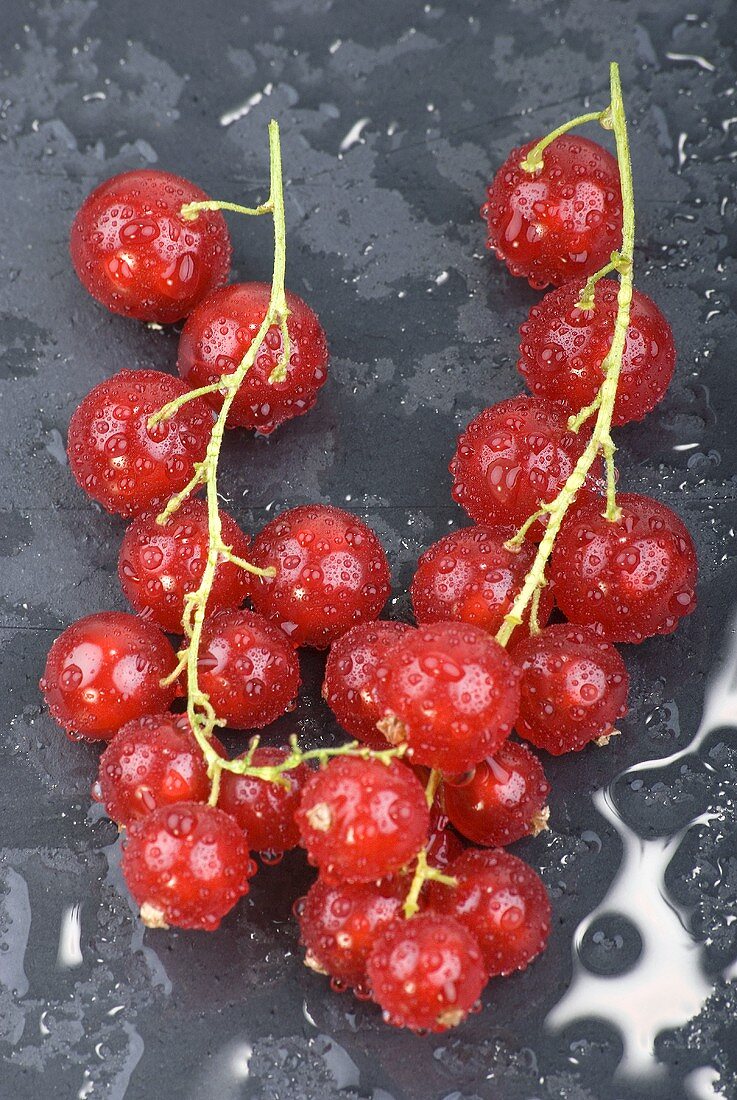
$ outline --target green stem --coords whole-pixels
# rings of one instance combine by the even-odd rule
[[[595,308],[595,286],[603,277],[615,271],[621,275],[625,272],[628,261],[624,260],[619,251],[614,251],[611,255],[610,262],[589,277],[580,294],[577,305],[578,309],[585,312],[593,312]]]
[[[590,112],[576,117],[558,127],[536,143],[527,155],[520,163],[520,167],[526,172],[532,174],[542,169],[544,163],[542,155],[545,149],[558,137],[581,125],[594,121],[603,122],[608,116],[608,108],[604,111]]]
[[[180,210],[180,215],[184,220],[193,221],[197,219],[199,212],[204,211],[229,211],[251,216],[258,216],[273,212],[273,203],[271,195],[268,201],[257,207],[247,207],[236,203],[214,200],[209,200],[184,204]]]

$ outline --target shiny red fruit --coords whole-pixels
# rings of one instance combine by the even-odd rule
[[[200,688],[208,696],[216,714],[230,726],[237,729],[262,728],[285,713],[294,703],[300,683],[299,663],[293,648],[278,629],[261,616],[247,610],[223,610],[206,619],[201,636],[198,665]]]
[[[619,652],[592,629],[566,623],[549,626],[538,635],[524,640],[514,649],[514,660],[522,670],[520,712],[516,725],[518,734],[553,755],[580,750],[588,743],[612,732],[615,722],[626,713],[628,684],[627,671]]]
[[[390,649],[413,630],[408,624],[395,622],[372,622],[356,625],[332,644],[326,664],[322,695],[344,729],[352,736],[378,749],[387,748],[387,741],[375,725],[383,715],[376,697],[376,671]]]
[[[93,797],[103,803],[108,816],[119,824],[127,826],[161,807],[186,801],[207,802],[211,786],[203,753],[194,736],[186,714],[164,713],[144,716],[129,722],[116,733],[101,756],[97,783],[93,789]],[[222,747],[213,739],[218,751]]]
[[[426,848],[427,859],[429,864],[437,869],[443,871],[464,851],[464,845],[458,836],[449,828],[450,820],[446,813],[440,810],[436,801],[431,811],[430,833]]]
[[[171,926],[188,929],[215,930],[223,917],[249,889],[249,878],[256,872],[256,866],[249,853],[247,839],[237,822],[219,808],[194,802],[187,802],[171,806],[162,807],[131,825],[123,849],[122,870],[129,891],[140,908],[142,921],[149,927],[165,928]]]
[[[208,200],[208,195],[187,180],[160,170],[139,169],[117,175],[99,185],[85,200],[76,215],[71,231],[70,250],[75,271],[88,292],[111,311],[144,321],[168,324],[187,316],[200,301],[225,282],[230,265],[231,245],[225,220],[219,211],[200,212],[195,220],[186,222],[179,212],[184,204]]]
[[[548,813],[545,805],[550,789],[540,762],[527,748],[515,742],[506,741],[493,756],[478,764],[470,781],[458,786],[446,782],[443,789],[445,809],[451,822],[462,835],[474,843],[488,847],[506,846],[527,835],[535,835],[546,827]]]
[[[319,876],[306,895],[296,905],[302,942],[306,949],[305,964],[312,969],[328,975],[341,984],[352,987],[364,987],[366,980],[366,964],[377,937],[391,922],[401,915],[402,899],[399,894],[374,883],[327,882]]]
[[[226,770],[222,771],[218,805],[235,819],[246,833],[251,849],[268,855],[282,853],[297,846],[300,840],[300,834],[294,816],[300,804],[303,789],[312,772],[305,763],[281,773],[287,786],[254,776],[238,775]],[[289,754],[287,749],[275,747],[259,746],[252,755],[251,764],[256,767],[271,767],[281,764]]]
[[[280,625],[293,644],[325,648],[357,623],[377,618],[390,593],[390,572],[385,552],[375,533],[354,515],[329,505],[308,505],[287,510],[271,521],[255,538],[252,550],[252,562],[262,568],[275,567],[277,572],[274,578],[256,578],[252,586],[251,599],[257,610]]]
[[[506,975],[525,968],[545,948],[550,930],[551,907],[545,887],[537,873],[523,861],[503,850],[468,849],[447,870],[457,881],[455,888],[432,882],[430,889],[430,907],[445,918],[456,918],[472,935],[480,947],[488,976]]]
[[[287,324],[290,341],[290,353],[286,379],[278,382],[268,381],[282,357],[282,336],[277,324],[270,328],[232,403],[227,422],[228,426],[255,429],[267,435],[285,421],[305,413],[314,406],[319,390],[327,378],[328,352],[325,334],[315,313],[296,295],[287,292],[287,303],[290,313]],[[237,283],[223,288],[203,302],[189,317],[181,335],[177,365],[181,377],[194,389],[209,385],[234,372],[241,363],[265,317],[269,305],[271,286],[266,283]],[[217,410],[222,406],[223,396],[214,392],[207,398]]]
[[[382,1008],[385,1021],[399,1027],[425,1031],[442,1032],[461,1023],[476,1004],[486,983],[481,951],[475,939],[458,920],[435,913],[420,913],[409,920],[397,920],[380,935],[369,957],[367,969],[372,996]]]
[[[468,426],[459,438],[455,455],[450,465],[453,481],[452,496],[477,523],[519,528],[543,503],[552,501],[570,476],[589,439],[586,428],[574,434],[567,427],[568,413],[552,402],[524,395],[501,402],[482,411]],[[544,516],[528,532],[528,538],[539,541],[544,531]]]
[[[597,143],[576,135],[563,135],[554,140],[543,152],[543,168],[532,174],[519,167],[536,142],[514,149],[487,189],[487,200],[480,210],[488,229],[487,245],[515,276],[525,276],[534,288],[541,289],[550,284],[557,285],[592,274],[609,262],[611,252],[622,246],[622,201],[617,161]]]
[[[375,881],[397,871],[416,855],[427,839],[430,820],[424,790],[411,769],[396,760],[388,764],[354,757],[337,757],[308,780],[296,818],[310,863],[319,867],[324,877],[355,882]]]
[[[603,278],[595,286],[595,311],[581,311],[576,305],[585,282],[569,283],[548,293],[531,310],[527,320],[520,328],[521,341],[518,367],[533,395],[559,402],[571,413],[576,413],[594,400],[604,380],[602,363],[611,346],[617,309],[618,282]],[[634,288],[612,422],[616,426],[640,420],[661,401],[673,376],[676,354],[670,326],[653,301]]]
[[[189,500],[162,526],[157,523],[155,513],[147,513],[137,518],[125,531],[119,556],[118,573],[123,591],[130,604],[139,615],[171,633],[181,633],[186,594],[199,589],[207,559],[209,545],[208,510],[206,501]],[[245,601],[253,575],[221,557],[216,569],[207,603],[207,614],[226,608],[237,608]],[[236,556],[248,560],[250,540],[228,514],[220,510],[223,540]]]
[[[449,621],[465,622],[479,627],[493,635],[497,633],[522,586],[535,557],[535,547],[526,542],[517,552],[507,549],[504,543],[515,533],[509,528],[475,526],[455,531],[443,537],[421,555],[410,589],[415,617],[418,623]],[[548,620],[553,607],[553,596],[550,586],[542,589],[537,621],[542,625]]]
[[[519,672],[503,648],[478,627],[451,623],[423,625],[388,652],[383,664],[377,671],[377,694],[384,716],[380,727],[392,744],[408,742],[408,760],[454,774],[462,773],[498,749],[512,728],[519,706]]]
[[[593,494],[583,494],[570,509],[560,530],[551,559],[551,571],[558,603],[565,616],[572,622],[596,627],[608,641],[638,643],[651,636],[674,632],[680,619],[695,609],[697,566],[695,550],[687,529],[679,517],[663,504],[646,496],[623,493],[616,495],[622,518],[611,523],[603,516],[604,502]]]
[[[191,400],[169,419],[148,428],[149,418],[166,404],[189,391],[180,380],[153,370],[123,370],[92,389],[73,414],[69,425],[67,451],[71,471],[81,488],[108,511],[127,518],[148,510],[159,509],[192,479],[195,464],[204,458],[213,425],[213,412],[203,399]]]
[[[176,658],[173,648],[158,628],[132,615],[119,612],[100,612],[81,619],[70,626],[55,640],[48,654],[45,671],[40,686],[52,717],[66,730],[78,737],[93,740],[109,740],[121,726],[144,715],[165,711],[179,692],[177,684],[162,687],[160,681],[175,670]]]

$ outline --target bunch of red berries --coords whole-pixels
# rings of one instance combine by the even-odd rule
[[[615,494],[611,426],[640,418],[663,396],[675,364],[671,330],[653,302],[631,289],[632,212],[629,173],[594,142],[556,135],[514,151],[491,185],[483,212],[496,253],[534,285],[561,284],[533,308],[522,330],[520,369],[534,393],[483,410],[461,436],[451,466],[454,496],[477,525],[447,535],[422,555],[410,590],[417,626],[376,621],[391,591],[387,557],[375,534],[357,518],[329,505],[296,507],[274,518],[252,541],[217,504],[216,465],[225,424],[267,431],[310,408],[327,373],[326,339],[310,307],[283,291],[283,207],[273,148],[270,202],[244,213],[275,215],[275,282],[224,287],[231,247],[218,206],[186,181],[158,172],[127,173],[103,184],[84,202],[72,229],[72,257],[83,284],[109,308],[143,320],[169,322],[187,316],[178,351],[181,382],[155,371],[124,371],[93,389],[73,416],[69,433],[70,467],[82,487],[110,511],[134,519],[122,540],[120,584],[136,614],[94,614],[67,628],[51,647],[42,686],[51,714],[73,737],[107,741],[93,794],[126,832],[122,872],[148,926],[214,929],[248,889],[257,851],[267,863],[300,844],[319,876],[296,908],[308,965],[380,1004],[387,1021],[414,1029],[445,1030],[473,1011],[488,978],[522,969],[546,946],[551,909],[541,878],[504,846],[546,828],[549,786],[539,759],[510,733],[556,755],[608,739],[626,708],[627,672],[615,645],[671,632],[695,604],[696,557],[685,525],[664,505],[636,494]],[[330,750],[261,745],[257,736],[235,760],[229,759],[214,729],[261,730],[293,707],[300,680],[296,646],[329,647],[322,695],[354,742]],[[627,132],[614,71],[611,108],[596,118],[615,129],[621,164]],[[602,456],[607,476],[606,501],[598,492]],[[179,656],[163,632],[184,635]],[[556,604],[567,620],[547,625]],[[172,710],[186,696],[187,714]],[[617,270],[620,286],[602,276]]]

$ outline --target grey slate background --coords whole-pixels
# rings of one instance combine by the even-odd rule
[[[701,744],[668,767],[622,775],[636,761],[660,759],[687,747],[699,726],[706,686],[722,658],[736,662],[730,619],[735,606],[735,243],[735,4],[727,0],[500,0],[333,0],[209,1],[5,0],[0,7],[0,375],[2,410],[0,784],[0,1096],[20,1100],[111,1097],[120,1100],[336,1100],[650,1100],[737,1096],[737,988],[725,978],[737,955],[737,827],[735,809],[737,699],[722,691]],[[215,196],[250,202],[266,193],[268,117],[281,120],[288,188],[288,284],[318,309],[332,344],[332,374],[315,411],[267,439],[229,436],[221,481],[236,517],[251,531],[284,506],[316,500],[341,504],[368,518],[388,548],[395,579],[394,617],[409,613],[404,591],[419,551],[464,518],[450,500],[447,465],[458,429],[482,407],[517,391],[516,330],[535,296],[485,255],[478,209],[488,180],[511,146],[606,98],[608,59],[619,58],[631,124],[638,208],[638,284],[660,304],[673,325],[679,352],[678,379],[654,416],[619,433],[622,483],[678,507],[696,537],[701,564],[700,606],[678,634],[626,653],[633,683],[631,715],[610,748],[546,763],[553,784],[551,832],[518,848],[545,875],[557,913],[550,951],[526,974],[489,985],[483,1012],[449,1037],[417,1037],[384,1028],[375,1009],[334,994],[301,964],[289,906],[310,879],[298,854],[257,876],[252,894],[215,936],[142,933],[121,888],[115,828],[88,805],[96,749],[68,743],[42,710],[36,685],[51,638],[82,613],[124,606],[114,571],[123,524],[99,512],[74,486],[63,457],[70,412],[94,383],[125,366],[173,370],[177,333],[153,331],[105,313],[78,286],[67,257],[68,226],[81,199],[101,179],[134,166],[155,164],[190,177]],[[636,856],[665,840],[664,920],[655,919],[655,941],[667,946],[650,987],[674,1018],[633,1073],[614,1075],[623,1052],[637,1045],[643,1006],[634,994],[631,1022],[618,1029],[603,1009],[637,970],[638,916],[597,918],[580,945],[575,969],[611,975],[597,1014],[556,1030],[543,1024],[572,978],[574,930],[613,888],[625,836]],[[267,223],[233,219],[234,278],[267,278],[272,260]],[[321,658],[308,654],[300,709],[275,735],[295,727],[312,744],[336,732],[319,698]],[[709,1000],[678,1015],[682,955],[667,955],[672,935],[693,939],[690,963]],[[653,920],[643,907],[640,933],[653,936]]]

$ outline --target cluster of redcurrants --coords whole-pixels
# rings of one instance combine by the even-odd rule
[[[210,806],[211,776],[186,716],[167,711],[182,692],[175,652],[162,631],[181,633],[186,597],[199,587],[210,543],[207,506],[189,499],[162,526],[155,512],[186,485],[207,450],[217,392],[191,401],[151,429],[150,416],[186,390],[185,384],[153,371],[125,371],[93,389],[72,418],[69,435],[70,466],[81,486],[110,511],[136,518],[124,535],[118,573],[136,615],[95,614],[69,627],[52,646],[42,684],[50,712],[73,736],[107,740],[94,793],[127,832],[122,870],[147,924],[212,929],[247,890],[256,850],[268,862],[301,843],[320,875],[296,908],[309,965],[378,1002],[389,1022],[438,1031],[456,1024],[472,1010],[488,977],[522,969],[544,948],[549,929],[550,905],[539,875],[503,847],[546,826],[549,787],[539,759],[509,733],[557,755],[608,737],[626,708],[627,673],[613,644],[669,633],[694,606],[696,560],[687,529],[667,507],[641,495],[618,494],[619,519],[606,520],[593,478],[570,508],[554,547],[548,583],[506,649],[495,640],[535,559],[547,516],[543,514],[514,542],[514,531],[561,491],[587,443],[587,432],[570,430],[567,416],[596,398],[613,332],[617,285],[604,278],[596,284],[594,311],[578,308],[582,279],[602,266],[622,237],[617,162],[594,143],[561,136],[548,147],[543,168],[531,176],[518,167],[527,150],[515,150],[492,184],[485,208],[491,244],[511,269],[539,286],[563,283],[533,308],[522,332],[520,368],[533,393],[485,409],[462,434],[451,466],[454,496],[477,524],[446,536],[423,554],[410,589],[417,626],[376,620],[390,593],[389,563],[376,535],[353,515],[322,505],[294,508],[276,517],[252,541],[222,512],[223,541],[236,556],[276,575],[255,576],[228,559],[217,564],[197,661],[198,686],[220,719],[233,729],[261,729],[291,708],[300,682],[295,646],[330,647],[322,694],[345,731],[381,756],[339,755],[313,772],[294,747],[250,747],[244,775],[222,770],[216,806]],[[217,287],[226,277],[230,251],[221,215],[207,211],[192,223],[179,217],[182,203],[206,198],[191,185],[157,171],[120,176],[93,192],[78,214],[71,240],[75,266],[87,289],[116,312],[165,323],[189,314],[180,342],[179,371],[191,385],[207,384],[236,369],[266,313],[268,287]],[[324,335],[309,307],[290,296],[291,361],[284,381],[269,381],[282,347],[278,327],[271,328],[233,404],[233,423],[265,431],[312,406],[328,366]],[[614,415],[618,424],[643,417],[662,396],[673,372],[674,350],[668,324],[651,301],[635,291]],[[555,602],[568,621],[546,626]]]

